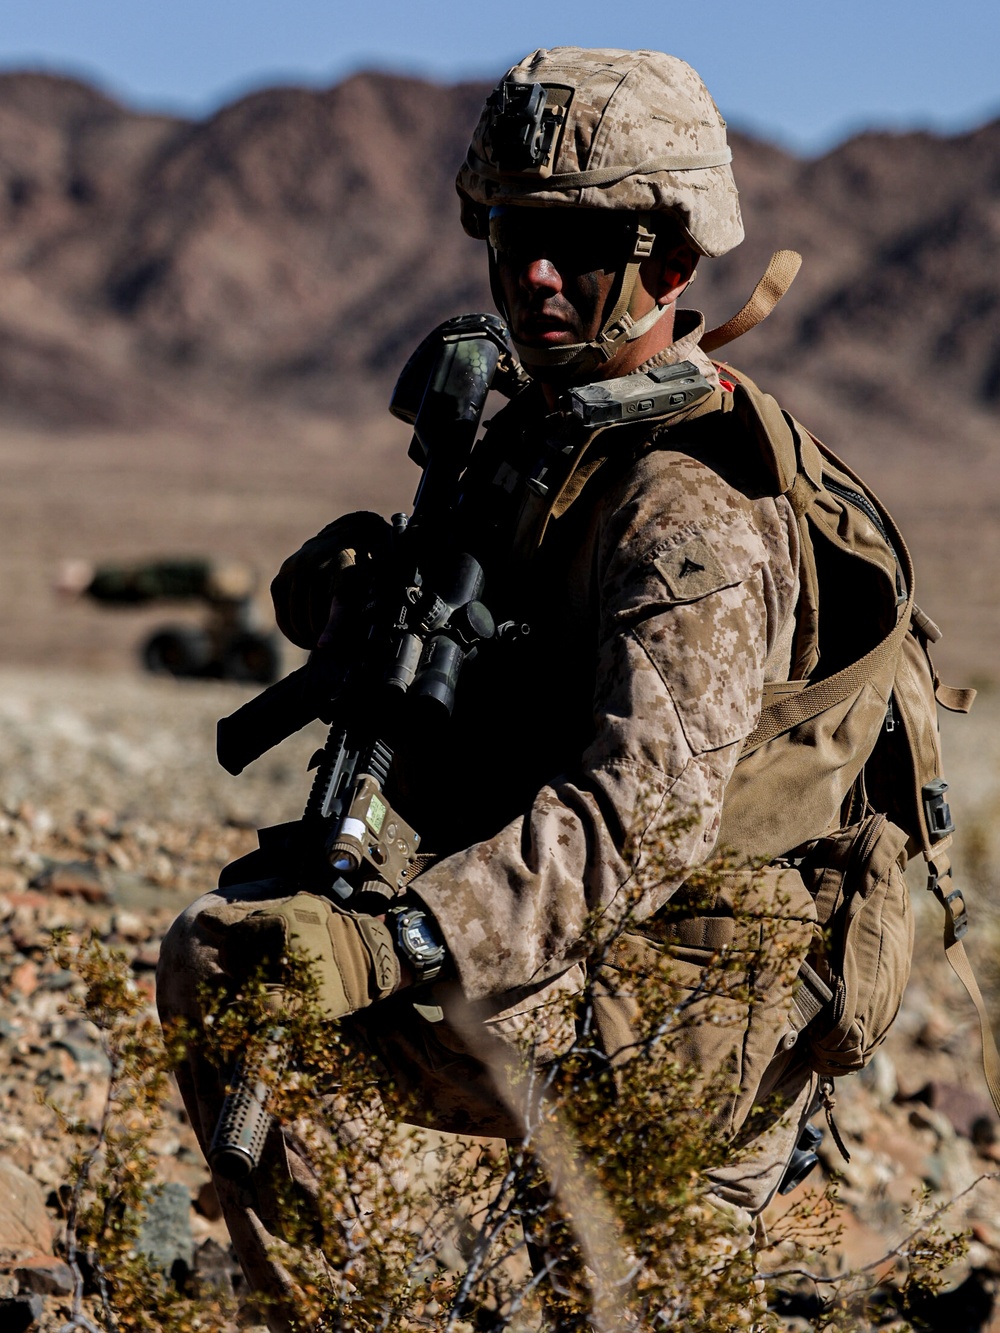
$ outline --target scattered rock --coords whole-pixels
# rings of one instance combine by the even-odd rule
[[[131,872],[134,867],[132,859],[124,848],[117,844],[112,844],[107,847],[107,856],[118,869],[124,872]]]
[[[0,1159],[0,1250],[11,1251],[25,1255],[48,1254],[52,1247],[52,1227],[45,1205],[44,1196],[35,1180],[8,1160]],[[6,1327],[0,1321],[0,1330]]]
[[[18,813],[21,820],[29,826],[33,833],[43,835],[51,833],[55,826],[55,821],[49,809],[35,807],[32,803],[27,801],[22,803]]]
[[[150,931],[148,919],[138,912],[127,910],[120,910],[115,912],[112,921],[112,929],[123,941],[143,943],[149,939]]]
[[[916,1039],[918,1045],[930,1051],[936,1051],[947,1049],[955,1035],[955,1025],[944,1015],[938,1011],[933,1011],[926,1019],[917,1034]]]
[[[69,990],[77,983],[78,979],[74,973],[67,969],[58,969],[46,974],[42,979],[41,983],[47,991],[61,992]]]
[[[113,834],[117,827],[117,820],[114,812],[105,808],[98,807],[78,812],[77,823],[81,830],[99,830],[104,833]]]
[[[149,1201],[137,1243],[140,1250],[149,1255],[156,1267],[177,1279],[183,1280],[192,1267],[194,1247],[190,1218],[191,1202],[188,1190],[181,1184],[169,1183],[159,1188]]]
[[[89,862],[83,860],[49,864],[30,881],[30,887],[65,897],[80,897],[86,902],[95,904],[107,902],[110,896],[109,890],[98,868]]]
[[[870,1062],[859,1075],[859,1081],[872,1091],[880,1105],[887,1105],[895,1099],[898,1093],[898,1079],[894,1062],[884,1051],[880,1050],[875,1052]]]
[[[210,1237],[200,1245],[195,1253],[193,1267],[193,1278],[198,1287],[202,1290],[232,1295],[236,1286],[242,1281],[242,1274],[231,1248],[224,1247]]]
[[[42,1295],[67,1295],[72,1293],[74,1286],[73,1272],[67,1264],[52,1256],[35,1256],[22,1262],[15,1270],[20,1292]]]
[[[10,975],[10,982],[12,989],[17,990],[24,998],[29,998],[38,987],[38,976],[39,972],[37,964],[30,958],[14,966]]]
[[[11,866],[0,866],[0,893],[15,892],[23,891],[27,885],[27,878],[22,872]]]
[[[214,1183],[211,1178],[203,1183],[198,1191],[194,1204],[196,1211],[202,1216],[212,1221],[217,1220],[222,1217],[222,1210]]]
[[[34,1327],[43,1314],[44,1302],[42,1296],[35,1294],[16,1295],[17,1296],[0,1299],[0,1329],[5,1333],[26,1333]]]
[[[951,1122],[945,1114],[923,1103],[918,1102],[911,1109],[909,1115],[909,1122],[914,1128],[931,1130],[937,1137],[940,1143],[952,1140],[955,1136],[955,1131]]]
[[[138,949],[132,960],[132,969],[137,972],[156,972],[159,960],[159,948],[148,946]]]
[[[110,1072],[110,1063],[106,1054],[98,1047],[93,1044],[85,1044],[65,1037],[52,1044],[57,1049],[65,1050],[82,1072],[106,1078]]]
[[[978,1133],[981,1138],[985,1137],[990,1126],[1000,1126],[992,1103],[986,1094],[954,1083],[933,1080],[924,1085],[915,1098],[941,1114],[949,1121],[955,1132],[970,1140],[975,1139]]]

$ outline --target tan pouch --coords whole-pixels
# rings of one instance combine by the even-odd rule
[[[771,865],[762,869],[711,873],[712,889],[708,894],[691,885],[684,886],[655,918],[617,939],[602,970],[603,994],[597,1006],[597,1019],[610,1054],[625,1054],[640,1030],[640,1016],[650,1008],[641,995],[646,978],[654,978],[667,989],[673,1011],[664,1043],[665,1055],[695,1073],[697,1088],[716,1081],[708,1097],[716,1125],[728,1136],[738,1131],[749,1113],[766,1069],[795,1028],[790,1018],[799,969],[815,937],[816,906],[796,869]]]
[[[811,843],[798,868],[815,901],[818,921],[823,928],[821,945],[806,960],[833,994],[817,1014],[798,995],[792,1022],[809,1020],[801,1035],[810,1065],[821,1075],[837,1077],[862,1069],[884,1039],[897,1014],[910,971],[913,943],[913,914],[905,877],[907,833],[881,814],[872,814],[858,823]],[[808,971],[800,982],[807,993],[810,989]]]

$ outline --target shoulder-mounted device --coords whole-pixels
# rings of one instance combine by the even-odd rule
[[[675,413],[696,403],[711,393],[712,387],[692,362],[684,361],[650,370],[597,382],[568,390],[564,398],[572,415],[588,428]]]

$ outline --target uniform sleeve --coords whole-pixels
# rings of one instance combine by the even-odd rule
[[[752,503],[701,463],[682,455],[657,452],[646,457],[602,505],[592,531],[593,594],[600,598],[600,626],[592,740],[573,771],[540,789],[528,810],[489,839],[443,860],[419,879],[413,888],[439,922],[468,1000],[480,1000],[539,984],[560,973],[583,955],[582,935],[590,913],[597,913],[600,933],[611,933],[626,919],[641,919],[655,912],[715,847],[723,793],[743,743],[759,717],[767,653],[788,614],[796,580],[784,525],[771,501]]]

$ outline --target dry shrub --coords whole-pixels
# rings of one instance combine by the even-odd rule
[[[75,1280],[71,1316],[64,1329],[111,1330],[127,1333],[216,1333],[230,1326],[231,1304],[218,1296],[185,1296],[140,1249],[140,1232],[149,1201],[158,1188],[154,1156],[148,1144],[161,1125],[170,1086],[170,1071],[181,1057],[186,1036],[180,1031],[164,1031],[150,1011],[148,998],[135,984],[126,953],[104,944],[96,934],[74,947],[66,934],[57,932],[53,954],[61,967],[75,971],[84,984],[80,1010],[95,1027],[110,1069],[101,1119],[96,1126],[69,1118],[63,1109],[49,1102],[77,1146],[72,1160],[63,1248]],[[84,1302],[85,1285],[93,1299]]]
[[[585,992],[573,1003],[570,1045],[540,1066],[530,1045],[492,1067],[499,1091],[520,1117],[521,1135],[508,1145],[400,1127],[386,1117],[376,1090],[378,1071],[320,1015],[308,959],[288,958],[280,992],[259,974],[209,1008],[203,1040],[224,1067],[262,1047],[277,1023],[291,1054],[291,1072],[274,1078],[273,1109],[315,1171],[316,1188],[305,1193],[284,1179],[272,1182],[283,1198],[283,1233],[275,1248],[297,1287],[296,1316],[301,1329],[482,1331],[668,1329],[707,1333],[780,1327],[767,1311],[746,1222],[709,1199],[705,1171],[738,1157],[720,1127],[733,1092],[730,1068],[696,1072],[682,1056],[692,1021],[724,1029],[738,1010],[759,1003],[756,974],[741,949],[717,949],[695,987],[679,985],[671,956],[654,941],[643,968],[616,972],[611,964],[630,922],[627,910],[610,941],[595,920],[586,943],[593,963]],[[234,1311],[216,1296],[184,1296],[136,1249],[142,1214],[155,1183],[147,1142],[162,1117],[168,1067],[181,1057],[182,1033],[160,1035],[121,953],[91,939],[73,952],[63,941],[59,960],[85,980],[84,1014],[96,1025],[112,1067],[105,1113],[96,1134],[85,1124],[66,1123],[78,1140],[65,1251],[79,1278],[70,1329],[220,1333],[233,1327]],[[881,1263],[856,1274],[834,1273],[829,1222],[836,1201],[819,1193],[791,1209],[778,1236],[782,1266],[770,1282],[810,1289],[816,1329],[856,1330],[899,1323],[911,1295],[930,1291],[960,1246],[933,1218]],[[773,985],[791,986],[795,956],[786,950],[780,914],[761,921],[752,878],[736,908],[770,948]],[[641,1017],[630,1043],[609,1059],[597,1032],[601,1005],[618,989]],[[700,876],[695,890],[708,902],[717,891],[719,867]],[[95,1295],[83,1298],[84,1271]]]

